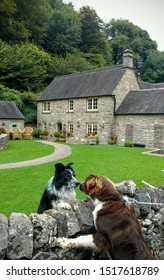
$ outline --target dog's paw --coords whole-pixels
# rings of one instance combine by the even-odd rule
[[[72,247],[72,244],[68,238],[63,237],[59,237],[58,239],[57,237],[56,246],[57,246],[64,249],[64,248],[68,248]]]
[[[71,205],[67,203],[57,203],[59,204],[54,204],[53,207],[53,209],[60,210],[64,209],[65,210],[71,211],[72,209]]]

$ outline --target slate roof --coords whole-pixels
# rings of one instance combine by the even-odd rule
[[[93,70],[88,72],[79,73],[57,77],[51,82],[51,83],[45,90],[38,100],[39,101],[57,100],[64,99],[79,98],[94,97],[101,96],[112,95],[114,89],[118,83],[121,79],[126,70],[126,69],[121,66],[113,67]]]
[[[0,101],[0,119],[24,119],[24,117],[16,105],[15,102],[9,101]]]
[[[141,114],[139,115],[146,114],[164,114],[164,88],[162,89],[151,89],[136,91],[130,91],[126,96],[121,104],[116,111],[116,115],[136,115]]]
[[[164,83],[159,83],[153,84],[146,82],[142,81],[138,81],[140,88],[140,89],[144,89],[159,88],[164,88]]]

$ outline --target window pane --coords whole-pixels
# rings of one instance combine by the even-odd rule
[[[97,134],[97,125],[94,124],[93,127],[93,131],[91,132],[95,132],[93,133]]]
[[[46,111],[46,102],[44,102],[43,106],[43,110]]]
[[[72,133],[73,133],[73,123],[70,123],[69,126],[69,132]]]
[[[98,108],[98,99],[96,98],[91,98],[93,99],[89,98],[88,101],[88,110],[97,110]]]
[[[88,124],[88,128],[87,131],[88,129],[87,133],[92,133],[92,125],[90,124]]]
[[[97,109],[97,98],[94,98],[93,101],[93,109]]]
[[[73,111],[74,107],[73,109],[74,105],[73,100],[70,100],[69,103],[69,111]]]
[[[91,110],[92,110],[92,99],[88,99],[88,109]]]
[[[47,111],[50,111],[50,102],[47,102]]]
[[[87,127],[87,133],[93,135],[91,134],[96,135],[97,135],[97,124],[88,124]]]

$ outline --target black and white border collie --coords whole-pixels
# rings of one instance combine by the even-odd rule
[[[65,167],[62,163],[58,163],[56,164],[55,165],[55,173],[48,182],[44,192],[41,199],[38,209],[38,214],[42,214],[45,211],[56,207],[59,208],[65,208],[69,210],[71,209],[71,205],[70,205],[74,200],[75,202],[76,194],[75,189],[79,184],[78,180],[75,177],[75,173],[72,167],[70,166],[74,163],[68,163]]]

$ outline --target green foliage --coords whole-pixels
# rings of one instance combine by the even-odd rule
[[[15,42],[20,42],[29,40],[33,41],[37,44],[41,42],[44,35],[46,21],[49,15],[49,5],[47,0],[19,0],[1,0],[0,11],[0,23],[1,25],[0,38],[8,42],[12,41]]]
[[[14,101],[20,110],[23,108],[23,102],[21,97],[21,93],[19,91],[12,89],[6,87],[0,84],[0,100]]]
[[[42,130],[38,128],[35,128],[33,131],[33,135],[35,138],[39,138],[42,132]]]
[[[93,65],[89,62],[89,59],[85,58],[85,54],[83,58],[83,54],[67,54],[65,58],[55,55],[56,56],[52,56],[51,60],[49,62],[47,70],[47,82],[49,83],[55,77],[78,72],[82,72],[84,71],[93,69]]]
[[[42,130],[41,133],[42,136],[48,136],[49,134],[48,130]]]
[[[0,67],[0,77],[1,75],[0,81],[5,85],[10,85],[10,87],[16,89],[21,90],[38,91],[43,87],[46,77],[47,64],[50,56],[43,51],[38,49],[35,45],[28,43],[12,45],[5,43],[0,40],[0,58],[1,62]]]
[[[25,117],[25,123],[36,123],[37,119],[37,110],[36,99],[38,95],[35,94],[30,92],[22,92],[12,89],[6,87],[0,84],[0,100],[14,101],[15,102],[17,106]]]
[[[55,131],[54,133],[54,137],[59,138],[61,134],[59,133],[61,132]]]
[[[130,140],[128,142],[127,140],[124,144],[125,147],[134,147],[134,142]]]
[[[82,39],[81,50],[86,53],[100,54],[103,56],[107,54],[108,52],[108,43],[106,38],[102,32],[101,31],[103,25],[103,21],[99,18],[95,10],[90,8],[89,6],[85,6],[80,9],[80,16],[82,24],[81,30],[82,32]]]
[[[164,82],[164,52],[155,51],[151,51],[148,55],[146,59],[141,73],[144,80],[149,82],[152,83],[157,83]]]
[[[113,54],[114,64],[117,64],[122,62],[122,54],[125,49],[130,49],[134,52],[135,56],[135,67],[141,69],[147,57],[148,53],[152,50],[157,50],[157,46],[156,42],[152,40],[147,32],[148,31],[143,30],[137,26],[127,20],[121,20],[123,19],[116,20],[112,19],[109,23],[106,24],[105,31],[106,36],[109,38],[109,44],[113,50]]]
[[[64,57],[66,56],[66,53],[75,53],[75,49],[77,49],[80,43],[81,39],[81,25],[79,17],[71,5],[63,5],[59,7],[61,8],[54,9],[52,14],[47,23],[46,33],[43,46],[48,52],[61,55]]]

